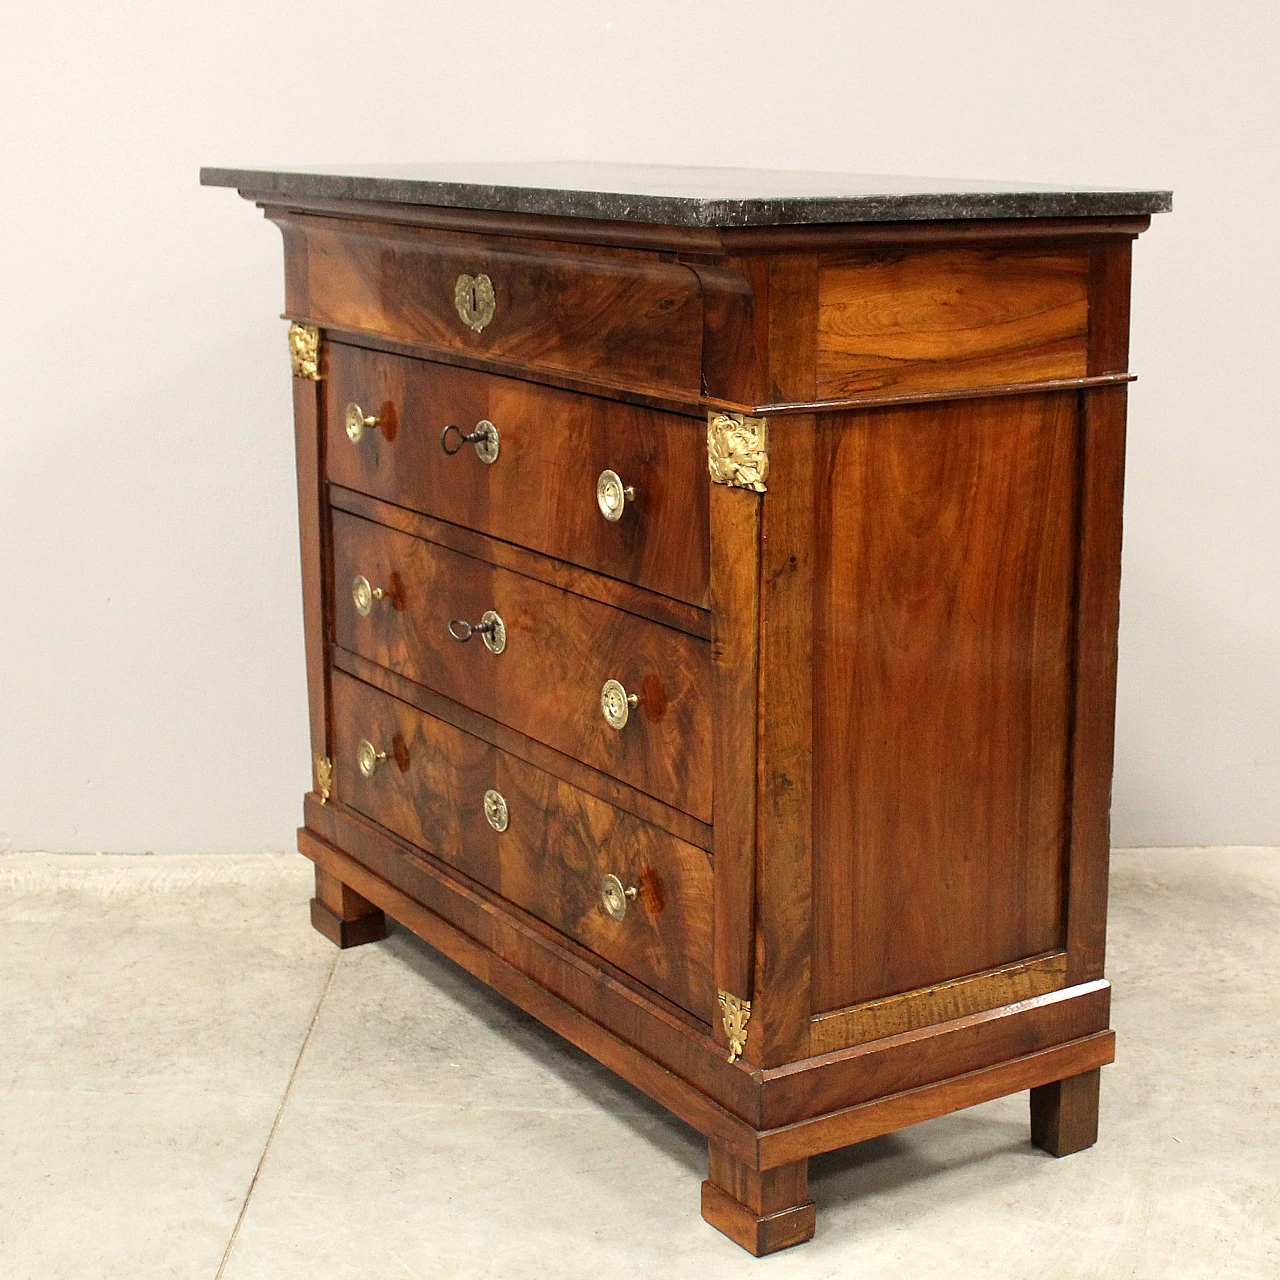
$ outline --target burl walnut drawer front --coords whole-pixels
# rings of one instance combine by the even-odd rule
[[[578,373],[621,385],[676,390],[696,397],[701,392],[702,302],[698,278],[689,268],[648,253],[574,252],[384,225],[373,227],[336,219],[282,218],[288,253],[306,268],[289,274],[287,304],[291,313],[326,328],[362,331],[410,343],[488,356],[529,366]]]
[[[707,1022],[715,1002],[711,979],[712,872],[710,855],[455,728],[339,672],[333,673],[335,787],[338,800],[442,859],[590,949]]]
[[[708,603],[709,534],[705,426],[704,421],[490,375],[335,343],[329,346],[326,380],[328,478],[347,487],[703,607]],[[351,404],[377,424],[347,432],[347,411]],[[484,440],[461,444],[483,422],[496,431],[496,451]]]
[[[336,644],[613,776],[703,821],[711,821],[711,662],[708,642],[342,511],[333,510]]]

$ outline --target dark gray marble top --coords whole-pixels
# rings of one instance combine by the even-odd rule
[[[1172,193],[965,180],[699,167],[627,165],[596,162],[507,162],[248,170],[210,167],[200,170],[203,185],[233,187],[259,198],[300,199],[306,197],[359,200],[702,227],[730,227],[913,220],[1146,215],[1172,209]]]

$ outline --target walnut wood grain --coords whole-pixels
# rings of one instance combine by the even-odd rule
[[[1097,376],[1128,371],[1132,244],[1132,238],[1112,238],[1095,241],[1090,252],[1088,374]]]
[[[326,620],[329,517],[324,478],[324,436],[321,418],[321,384],[307,378],[296,377],[292,379],[305,658],[311,751],[313,757],[330,757],[329,693],[326,659]],[[322,343],[320,358],[322,370],[327,363],[327,351]]]
[[[769,400],[771,393],[769,370],[769,337],[771,324],[770,281],[770,258],[760,254],[727,257],[722,265],[747,282],[753,296],[750,349],[736,332],[735,343],[740,363],[722,381],[726,384],[725,399],[717,404],[718,383],[708,379],[704,402],[708,408],[718,407],[737,412],[753,412],[750,407]],[[708,337],[704,334],[704,360],[708,353]]]
[[[328,479],[350,488],[705,608],[708,588],[705,422],[485,374],[332,343],[326,387],[329,408]],[[441,432],[451,422],[466,434],[484,419],[500,430],[500,456],[487,466],[469,445],[450,458],[441,449]],[[596,480],[608,468],[636,491],[618,521],[606,520],[597,506]],[[346,437],[342,409],[351,401],[395,424],[394,430],[370,431],[356,444]]]
[[[881,250],[823,264],[819,283],[817,394],[827,398],[867,391],[976,386],[1084,376],[1087,371],[1089,254],[1067,250],[1048,252],[1007,248],[950,247]]]
[[[429,362],[435,365],[469,370],[581,395],[606,398],[612,402],[643,407],[704,421],[706,416],[703,398],[694,393],[662,388],[640,387],[599,374],[589,375],[547,368],[530,368],[516,361],[489,355],[433,347],[425,343],[331,326],[326,332],[343,345]],[[307,316],[285,314],[285,319],[306,321]]]
[[[683,261],[697,275],[702,295],[704,332],[703,339],[702,391],[709,396],[731,396],[743,394],[751,386],[753,370],[758,366],[759,354],[755,342],[756,301],[751,281],[731,263],[690,262],[686,254]]]
[[[712,644],[716,717],[713,740],[715,883],[715,984],[718,989],[749,999],[752,993],[755,952],[755,913],[757,814],[758,640],[761,496],[752,491],[711,484],[712,555],[712,597],[715,628]],[[722,1024],[717,1033],[727,1039]]]
[[[335,795],[344,803],[441,858],[619,966],[708,1022],[716,1000],[711,982],[712,874],[708,853],[677,840],[531,766],[344,675],[334,673]],[[601,881],[609,873],[638,892],[622,921],[613,920],[601,906]],[[492,788],[506,798],[509,826],[496,832],[485,818],[484,795]],[[369,778],[357,766],[357,745],[363,738],[388,754]]]
[[[754,1042],[748,1038],[748,1060],[766,1067],[803,1057],[808,1051],[813,939],[812,933],[814,724],[813,640],[815,443],[816,423],[812,417],[794,417],[771,440],[769,488],[762,504],[759,633],[760,670],[756,968],[752,1014]],[[818,263],[811,254],[772,258],[768,265],[769,313],[768,350],[770,390],[777,395],[800,398],[813,393]]]
[[[824,693],[815,754],[815,921],[814,1013],[857,1004],[1022,960],[1062,946],[1077,501],[1080,458],[1077,400],[1070,394],[875,411],[851,416],[820,434],[818,529],[816,681]]]
[[[713,827],[561,752],[548,747],[365,658],[335,645],[331,651],[332,666],[418,709],[531,764],[612,805],[629,811],[648,823],[709,851],[713,848]]]
[[[710,648],[705,642],[479,560],[335,510],[333,519],[335,577],[340,586],[335,603],[334,636],[337,644],[621,780],[706,822],[711,820],[711,727]],[[506,647],[500,655],[490,652],[478,634],[461,644],[448,633],[451,619],[477,624],[488,611],[497,611],[506,626]],[[612,678],[639,699],[622,729],[611,728],[601,712],[601,689]],[[350,588],[358,574],[388,593],[365,618],[357,613]]]
[[[280,226],[305,244],[306,272],[289,277],[286,306],[291,314],[305,315],[322,327],[340,327],[441,348],[503,357],[527,366],[597,373],[651,387],[667,387],[696,394],[701,390],[701,299],[697,277],[686,268],[655,255],[538,246],[534,243],[495,243],[470,234],[271,211]],[[490,277],[497,303],[493,319],[478,333],[467,326],[454,308],[455,283],[463,275]]]
[[[1071,812],[1067,898],[1068,981],[1077,982],[1101,976],[1104,966],[1110,845],[1110,814],[1113,762],[1124,475],[1126,388],[1089,392],[1083,406],[1078,582],[1076,588],[1073,723],[1071,742]]]
[[[555,586],[706,640],[712,638],[712,612],[611,577],[607,577],[433,517],[333,484],[329,485],[329,503],[333,507]]]
[[[946,1021],[1060,989],[1066,985],[1066,953],[1061,951],[926,988],[822,1014],[813,1019],[810,1032],[810,1052],[816,1055]]]

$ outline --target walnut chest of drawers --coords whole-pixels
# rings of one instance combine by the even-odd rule
[[[313,924],[341,947],[381,938],[388,914],[708,1136],[702,1216],[755,1254],[812,1236],[807,1157],[1002,1095],[1030,1090],[1032,1142],[1061,1156],[1095,1140],[1100,1068],[1114,1057],[1104,953],[1132,242],[1168,195],[708,171],[452,167],[434,171],[204,172],[259,204],[283,232],[292,362],[314,785],[298,846],[317,866]]]

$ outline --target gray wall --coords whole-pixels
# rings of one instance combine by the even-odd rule
[[[0,322],[0,526],[7,572],[0,614],[0,849],[248,851],[289,846],[309,781],[287,370],[278,232],[231,193],[197,188],[197,166],[454,158],[606,158],[1174,187],[1177,207],[1136,245],[1130,441],[1114,831],[1117,844],[1280,843],[1277,350],[1278,331],[1276,11],[1271,5],[779,4],[565,4],[231,3],[179,6],[154,1],[125,7],[72,2],[16,7],[3,18],[4,203]]]

